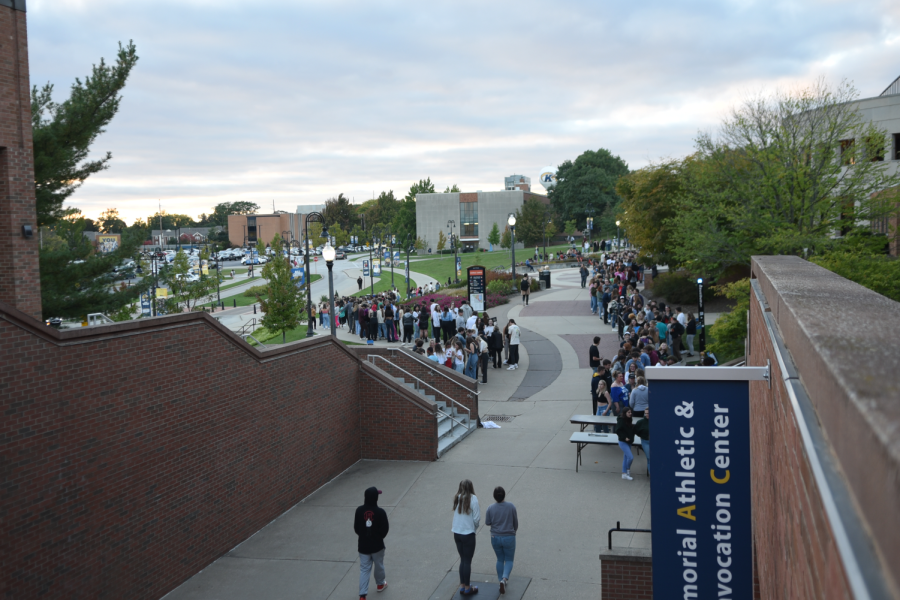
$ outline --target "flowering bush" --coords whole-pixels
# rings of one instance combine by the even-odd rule
[[[439,292],[411,298],[400,304],[406,309],[412,308],[417,304],[421,306],[429,306],[435,302],[442,308],[449,308],[451,304],[458,307],[464,298]],[[485,310],[510,302],[508,297],[497,294],[487,293],[485,300]]]

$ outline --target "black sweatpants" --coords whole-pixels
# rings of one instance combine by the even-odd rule
[[[489,352],[485,352],[479,355],[479,365],[482,372],[482,377],[483,383],[487,383],[487,370],[490,356],[489,358]]]
[[[509,354],[508,365],[517,365],[519,360],[519,344],[509,344]]]
[[[413,325],[403,325],[404,330],[403,343],[411,343],[413,339],[413,335],[414,329]]]

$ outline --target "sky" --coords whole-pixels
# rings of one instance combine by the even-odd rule
[[[900,3],[895,0],[854,1],[648,0],[638,3],[563,0],[386,2],[275,0],[264,2],[223,0],[27,0],[31,84],[54,83],[56,101],[64,100],[75,77],[84,77],[101,57],[114,61],[118,43],[133,40],[140,58],[122,94],[120,111],[92,148],[93,154],[113,153],[110,169],[91,177],[67,202],[92,217],[115,206],[127,223],[162,210],[195,216],[222,202],[253,200],[266,212],[319,203],[342,192],[358,204],[388,189],[403,197],[413,182],[429,177],[439,191],[455,183],[464,191],[503,189],[504,175],[527,174],[539,191],[538,175],[542,167],[572,160],[587,149],[607,148],[634,169],[690,153],[699,131],[714,131],[730,109],[752,95],[808,85],[821,76],[833,83],[850,79],[863,98],[878,96],[900,73]]]

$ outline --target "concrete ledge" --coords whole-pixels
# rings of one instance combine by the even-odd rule
[[[633,562],[652,563],[652,549],[646,548],[616,547],[614,546],[612,550],[605,548],[600,550],[599,560]]]

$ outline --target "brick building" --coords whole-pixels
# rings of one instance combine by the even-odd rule
[[[264,244],[269,245],[276,234],[280,234],[282,238],[300,240],[304,234],[302,214],[286,213],[274,214],[240,215],[228,215],[228,229],[229,241],[232,246],[243,247],[256,244],[258,240],[262,240]]]

